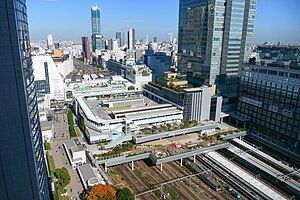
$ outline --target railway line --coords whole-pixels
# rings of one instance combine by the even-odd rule
[[[266,163],[268,165],[272,167],[280,172],[284,174],[290,174],[290,177],[295,179],[299,181],[300,179],[300,172],[296,173],[298,169],[291,167],[279,161],[265,153],[256,148],[244,141],[236,138],[231,141],[232,145],[233,144],[237,147],[241,149],[251,155]]]
[[[135,192],[135,193],[139,193],[144,191],[148,189],[143,182],[129,171],[130,170],[128,167],[124,166],[118,166],[114,168],[117,172],[117,173],[121,175],[132,188]],[[157,198],[152,194],[151,193],[143,195],[143,200],[157,200]]]
[[[273,167],[275,165],[269,165],[262,161],[262,160],[235,146],[231,145],[230,147],[223,151],[221,152],[223,152],[230,157],[234,158],[235,159],[233,160],[242,165],[255,173],[259,173],[261,177],[262,177],[266,180],[271,183],[276,187],[278,187],[286,192],[291,195],[295,195],[298,199],[300,196],[300,183],[278,170]],[[280,192],[283,193],[283,191]]]
[[[232,182],[233,186],[240,190],[243,195],[250,199],[287,199],[283,195],[274,189],[251,174],[227,159],[223,156],[216,152],[209,152],[203,156],[202,160],[211,165],[215,165],[213,167],[216,171],[218,173],[230,182]],[[226,176],[222,175],[226,173]],[[239,186],[243,186],[242,188]]]
[[[169,171],[168,172],[168,176],[169,177],[163,176],[167,174],[165,172],[164,175],[158,170],[154,172],[153,170],[145,169],[145,166],[146,164],[142,162],[140,162],[136,165],[140,170],[141,168],[142,173],[148,174],[150,176],[147,176],[151,181],[153,183],[151,187],[156,188],[160,187],[160,183],[162,183],[166,181],[171,180],[177,177],[175,174]],[[198,199],[198,197],[191,192],[186,185],[182,184],[179,184],[175,183],[179,186],[164,186],[165,190],[167,188],[171,188],[171,190],[174,190],[180,197],[184,197],[183,196],[187,199]],[[155,167],[151,168],[154,169],[158,169]],[[178,199],[180,199],[179,196]]]

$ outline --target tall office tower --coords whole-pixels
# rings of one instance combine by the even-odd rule
[[[40,126],[33,72],[30,54],[30,44],[25,0],[2,0],[0,4],[1,21],[0,26],[0,33],[1,37],[0,42],[0,89],[2,93],[0,101],[2,106],[0,113],[0,195],[0,200],[46,200],[50,199],[49,194],[47,170],[44,157],[41,128]]]
[[[237,114],[245,118],[249,125],[249,137],[262,144],[277,150],[300,163],[300,80],[300,65],[294,61],[289,64],[272,63],[266,66],[258,65],[245,65],[241,71],[241,74],[239,90],[239,99],[238,103]],[[281,62],[285,63],[289,62]]]
[[[170,43],[174,42],[173,41],[173,33],[168,33],[168,38]]]
[[[96,34],[101,35],[101,29],[100,14],[100,10],[99,6],[96,5],[91,7],[91,15],[92,31],[92,35]]]
[[[222,95],[229,98],[235,98],[237,95],[238,73],[239,67],[243,62],[247,62],[250,55],[256,9],[256,0],[180,0],[179,23],[178,52],[182,57],[180,71],[185,71],[193,72],[193,76],[199,77],[199,83],[204,84],[217,85],[218,92]]]
[[[155,36],[153,42],[156,43],[158,42],[158,38],[156,37]]]
[[[47,38],[47,48],[49,49],[53,49],[54,48],[53,37],[50,33]]]
[[[116,32],[116,39],[118,42],[119,47],[125,46],[124,45],[124,43],[122,39],[122,33],[120,32]]]
[[[135,49],[135,29],[130,28],[128,31],[128,49],[133,50]]]
[[[83,36],[82,39],[82,53],[83,58],[86,62],[90,62],[91,60],[91,50],[89,38],[85,36]]]
[[[91,36],[92,42],[92,49],[95,53],[95,50],[100,50],[105,49],[105,40],[101,34],[101,29],[100,14],[100,10],[99,6],[96,5],[91,7],[91,14],[92,32],[92,38]]]

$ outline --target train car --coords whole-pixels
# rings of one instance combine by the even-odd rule
[[[237,191],[233,189],[230,185],[226,185],[225,188],[228,192],[238,200],[241,199],[241,194]]]
[[[186,164],[191,171],[195,173],[199,173],[203,172],[203,173],[198,175],[199,178],[214,190],[216,191],[220,191],[221,190],[221,186],[219,182],[212,178],[210,172],[204,172],[208,170],[203,166],[195,163],[187,162]]]

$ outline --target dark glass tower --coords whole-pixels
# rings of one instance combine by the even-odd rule
[[[181,70],[184,71],[194,72],[200,79],[199,83],[205,84],[216,85],[221,94],[230,97],[237,96],[236,86],[239,67],[243,62],[247,62],[250,56],[256,8],[256,0],[180,0],[179,21],[179,36],[178,40],[179,48],[179,53],[183,58],[185,64]]]
[[[48,178],[44,157],[41,130],[40,126],[33,72],[30,54],[30,45],[25,0],[0,0],[0,7],[0,89],[2,93],[0,100],[1,104],[0,119],[0,200],[49,200]]]
[[[92,30],[92,35],[101,35],[101,31],[100,16],[100,8],[96,5],[97,6],[92,6],[91,9],[91,14]]]

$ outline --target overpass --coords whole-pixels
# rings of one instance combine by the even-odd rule
[[[165,132],[157,134],[146,136],[141,137],[135,136],[133,136],[133,139],[134,143],[138,144],[156,140],[165,139],[163,138],[173,137],[181,135],[190,134],[190,133],[199,132],[205,130],[210,130],[214,129],[219,128],[219,126],[216,122],[215,124],[204,125],[200,125],[190,128],[182,129],[173,131]]]
[[[247,131],[243,131],[241,132],[235,133],[228,135],[220,137],[225,141],[230,140],[231,140],[231,139],[243,137],[247,135]]]
[[[182,167],[183,161],[183,159],[186,158],[193,157],[195,162],[195,157],[198,155],[222,149],[227,148],[230,146],[230,143],[226,143],[216,145],[208,147],[200,148],[184,152],[181,152],[177,154],[164,157],[161,157],[157,158],[155,154],[152,153],[150,156],[151,161],[156,165],[160,165],[160,168],[162,172],[162,164],[164,163],[171,162],[175,161],[180,160],[180,164]]]
[[[142,153],[137,155],[129,156],[121,156],[104,160],[102,160],[98,161],[98,164],[104,164],[105,168],[105,171],[107,171],[107,168],[110,167],[127,163],[131,163],[133,165],[131,166],[133,169],[134,164],[132,163],[135,161],[146,159],[150,157],[150,153],[148,152],[146,153]]]

